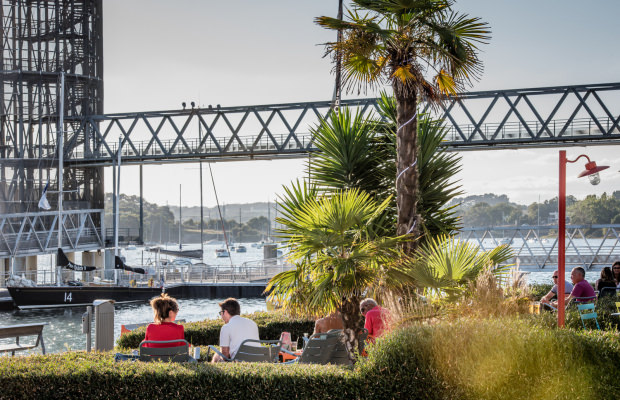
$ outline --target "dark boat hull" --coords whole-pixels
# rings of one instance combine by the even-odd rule
[[[38,287],[9,287],[8,289],[15,304],[19,309],[81,306],[92,305],[93,301],[99,299],[111,299],[118,303],[127,303],[148,301],[154,297],[159,296],[163,291],[159,288],[138,288],[109,286],[40,286]],[[173,296],[180,294],[180,288],[174,287],[166,288],[166,292]]]

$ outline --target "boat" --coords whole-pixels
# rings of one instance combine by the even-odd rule
[[[150,252],[159,253],[167,255],[170,255],[182,258],[187,258],[202,259],[202,249],[190,250],[179,250],[167,249],[162,247],[156,246],[157,247],[152,247],[147,250]]]
[[[140,279],[143,283],[137,283],[138,277],[151,275],[145,268],[127,266],[119,256],[115,256],[115,270],[121,270],[133,273],[136,278],[129,280],[124,284],[119,283],[109,280],[95,279],[91,282],[85,282],[73,280],[67,281],[59,285],[31,286],[11,286],[7,288],[16,306],[21,309],[44,308],[79,306],[91,305],[96,299],[112,299],[117,303],[130,303],[147,301],[159,295],[164,291],[173,296],[181,294],[181,287],[163,286],[154,279]],[[92,266],[86,266],[75,264],[68,259],[63,250],[59,248],[57,254],[57,268],[80,272],[93,272],[97,269]]]
[[[247,252],[247,248],[243,245],[238,245],[235,250],[238,253],[245,253]]]
[[[230,255],[229,251],[225,248],[217,248],[219,249],[215,249],[216,257],[220,258],[229,257]]]

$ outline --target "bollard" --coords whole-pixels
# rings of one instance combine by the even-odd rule
[[[92,306],[87,306],[86,312],[82,316],[82,333],[87,335],[86,340],[86,351],[89,352],[91,351],[91,324],[93,312],[92,311]]]
[[[114,345],[114,300],[95,300],[93,304],[95,312],[95,351],[109,351],[113,349]]]

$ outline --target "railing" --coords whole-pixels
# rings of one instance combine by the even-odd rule
[[[316,150],[310,131],[333,112],[329,101],[281,104],[200,108],[84,116],[75,119],[75,130],[66,145],[67,160],[75,164],[110,164],[116,153],[118,136],[122,137],[124,163],[175,162],[181,159],[243,157],[260,158],[299,157]],[[620,83],[599,84],[470,92],[448,98],[434,110],[426,103],[420,103],[420,112],[429,113],[435,118],[444,120],[449,132],[445,146],[452,149],[487,148],[491,145],[516,147],[550,145],[556,146],[576,142],[617,143],[620,139],[620,121],[617,101],[620,94]],[[378,111],[377,98],[342,100],[342,105],[366,115]]]
[[[66,250],[92,250],[104,247],[104,238],[103,234],[104,224],[104,209],[90,209],[86,210],[72,210],[62,211],[61,219],[56,211],[7,214],[0,215],[0,258],[19,256],[38,255],[54,252],[58,246],[58,224],[62,225],[62,247]]]
[[[556,266],[558,261],[557,226],[550,226],[509,226],[475,227],[465,228],[460,231],[459,239],[467,240],[476,244],[483,250],[489,250],[503,244],[509,244],[515,254],[509,263],[518,263],[521,269],[542,269]],[[603,224],[605,225],[567,225],[566,230],[566,265],[579,266],[589,269],[609,266],[620,259],[620,225]]]
[[[162,285],[193,284],[242,283],[265,283],[276,274],[294,268],[284,258],[277,258],[243,263],[239,266],[198,264],[186,265],[171,265],[159,267],[151,266],[144,266],[148,274],[140,274],[122,270],[106,269],[98,269],[94,271],[78,272],[65,269],[61,271],[63,283],[72,282],[85,284],[89,283],[106,284],[112,285],[115,281],[122,286],[146,286],[150,284],[156,287]],[[40,285],[56,285],[58,274],[55,267],[51,268],[27,271],[18,272],[16,278],[9,273],[0,276],[0,287],[12,282],[13,284],[22,279],[26,279]]]

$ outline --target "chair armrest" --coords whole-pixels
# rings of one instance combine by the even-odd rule
[[[280,351],[284,353],[288,354],[292,356],[298,357],[298,355],[293,352],[290,351],[284,348],[280,348]]]
[[[228,358],[215,347],[212,345],[208,345],[209,351],[211,350],[212,350],[226,361],[228,362],[232,361],[232,358]],[[207,359],[209,355],[209,352],[207,354]]]

